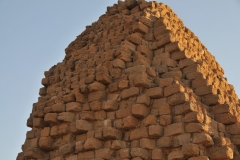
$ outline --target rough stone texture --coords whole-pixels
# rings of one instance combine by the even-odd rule
[[[54,66],[44,73],[45,77],[41,80],[44,87],[40,89],[38,102],[34,103],[32,111],[26,125],[32,128],[26,135],[26,140],[22,146],[22,152],[18,154],[17,160],[73,160],[128,159],[139,160],[143,159],[166,160],[221,160],[230,159],[239,160],[240,132],[240,101],[235,93],[233,86],[228,83],[223,70],[199,39],[190,31],[170,8],[162,3],[150,2],[143,0],[124,0],[107,8],[107,12],[78,36],[66,49],[66,55],[63,61]]]

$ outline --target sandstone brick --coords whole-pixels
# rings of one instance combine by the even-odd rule
[[[173,119],[172,115],[161,115],[159,119],[159,121],[160,125],[164,126],[172,124],[172,117]]]
[[[159,125],[150,125],[148,128],[148,132],[150,137],[155,138],[161,137],[163,134],[163,127]]]
[[[92,123],[88,122],[90,121],[82,120],[77,120],[76,122],[76,126],[77,130],[79,130],[81,132],[85,132],[89,131],[93,129]]]
[[[184,127],[183,123],[175,123],[170,125],[169,125],[164,128],[164,136],[170,136],[178,134],[184,133]]]
[[[140,157],[145,160],[149,158],[149,154],[147,150],[146,149],[138,148],[132,148],[131,151],[131,156],[134,157]]]
[[[116,101],[112,100],[106,100],[108,101],[104,101],[102,104],[102,109],[106,111],[113,111],[118,110],[118,103]]]
[[[184,134],[180,134],[173,137],[173,145],[174,147],[178,147],[186,144],[189,144],[191,140],[191,134],[187,133],[182,133]]]
[[[94,113],[91,111],[81,111],[80,116],[82,120],[91,120],[89,121],[94,120]]]
[[[45,123],[43,118],[33,118],[33,127],[40,128],[42,128],[46,126],[46,123]]]
[[[109,148],[103,148],[105,149],[100,149],[95,151],[95,157],[100,158],[98,159],[104,158],[102,159],[107,159],[107,160],[112,158],[113,154],[113,151]]]
[[[210,105],[210,106],[219,104],[223,103],[223,101],[221,97],[219,96],[221,95],[208,94],[210,95],[206,95],[202,97],[202,103],[207,104],[205,105]]]
[[[134,104],[132,107],[132,113],[135,117],[139,118],[143,118],[147,116],[149,113],[149,107],[148,109],[145,105],[141,104]]]
[[[152,140],[147,138],[144,138],[140,139],[140,147],[146,149],[151,149],[151,150],[155,148],[155,140]]]
[[[149,115],[144,119],[142,121],[141,126],[147,126],[152,125],[156,125],[157,121],[157,117],[153,115],[149,114],[151,115]]]
[[[227,146],[223,146],[225,147],[216,147],[210,148],[210,159],[216,160],[219,159],[232,159],[233,157],[233,152],[231,148]]]
[[[107,139],[121,139],[122,135],[122,132],[112,127],[107,127],[103,128],[103,137]]]
[[[105,91],[94,91],[96,92],[92,92],[88,94],[88,100],[89,102],[96,101],[100,101],[105,100],[106,96],[106,95]]]
[[[50,137],[40,137],[39,142],[39,146],[41,149],[46,150],[52,149],[52,144],[53,146],[54,140]]]
[[[217,89],[215,88],[211,85],[209,86],[202,86],[195,89],[195,93],[200,96],[206,95],[209,94],[217,94]]]
[[[88,151],[86,152],[80,152],[78,155],[78,160],[92,159],[93,159],[95,155],[94,152],[95,151]]]
[[[44,127],[41,131],[41,137],[48,137],[50,134],[50,127]]]
[[[103,84],[96,81],[88,85],[88,89],[90,92],[99,91],[105,90],[106,86]]]
[[[65,104],[61,103],[57,103],[52,106],[51,107],[53,112],[62,113],[60,112],[65,112],[66,111],[65,106]]]
[[[113,66],[116,68],[121,68],[122,69],[126,68],[125,62],[124,61],[119,59],[115,59],[113,62]]]
[[[100,101],[93,101],[89,103],[89,105],[92,111],[100,111],[102,108],[102,102]]]
[[[128,116],[131,115],[131,108],[129,107],[130,108],[121,109],[117,110],[116,113],[116,117],[119,118],[123,118]]]
[[[183,73],[186,74],[193,72],[202,72],[202,69],[200,65],[198,64],[195,64],[191,65],[183,69]]]
[[[74,89],[75,99],[76,97],[76,102],[83,103],[87,102],[86,101],[86,99],[82,93],[81,93],[79,88],[75,88],[77,89]]]
[[[226,128],[228,128],[229,133],[233,135],[240,134],[240,124],[238,123],[230,125]]]
[[[200,151],[199,146],[195,144],[190,143],[188,144],[184,144],[182,147],[182,151],[183,155],[187,156],[188,157],[195,156],[199,155]]]
[[[71,103],[67,103],[66,106],[66,111],[69,112],[77,112],[81,111],[81,104],[77,102],[69,102]]]
[[[139,95],[137,98],[137,99],[136,103],[143,104],[147,106],[149,106],[150,102],[150,97],[145,94],[141,94],[143,95]]]
[[[118,87],[120,90],[121,90],[129,88],[129,81],[127,80],[121,80],[120,82],[119,80]]]
[[[214,119],[218,122],[225,124],[230,124],[237,123],[237,117],[228,113],[225,113],[221,114],[216,114],[214,117]]]
[[[127,37],[126,39],[131,42],[137,45],[140,45],[142,42],[142,38],[137,34],[139,33],[134,33],[128,36]]]
[[[231,138],[231,142],[236,145],[239,146],[240,144],[240,135],[232,135]]]
[[[164,155],[161,149],[153,149],[152,152],[152,157],[150,157],[154,160],[158,160],[165,159]]]
[[[75,94],[74,93],[70,93],[70,94],[63,96],[62,98],[65,103],[72,102],[73,102],[77,99],[75,99]]]
[[[175,51],[177,52],[173,52],[171,55],[171,59],[178,60],[183,60],[181,59],[185,60],[186,58],[190,58],[191,55],[187,52],[183,51]]]
[[[208,133],[200,132],[202,133],[197,133],[193,134],[193,138],[192,142],[195,143],[200,144],[213,143],[213,141],[210,135],[206,134]]]
[[[75,144],[75,153],[78,153],[84,150],[84,141],[77,141]]]
[[[154,99],[153,101],[152,108],[160,109],[159,110],[159,115],[166,115],[171,114],[171,108],[169,104],[167,103],[167,99],[165,98],[162,98],[158,99]]]
[[[94,150],[102,148],[103,146],[102,142],[100,140],[93,138],[87,138],[84,144],[84,149],[87,150]]]
[[[198,79],[194,79],[192,82],[192,86],[194,89],[200,87],[207,86],[211,85],[210,81],[204,78],[196,78]]]
[[[69,112],[62,112],[61,114],[60,112],[57,118],[59,121],[71,122],[75,120],[75,113]]]
[[[172,137],[162,137],[158,139],[157,142],[157,146],[161,148],[164,147],[171,147],[172,145]]]
[[[179,92],[181,93],[177,93],[173,95],[168,97],[167,102],[168,100],[168,104],[173,105],[175,105],[183,103],[189,100],[189,95],[186,93],[185,93]]]
[[[183,92],[184,92],[184,87],[182,85],[178,84],[174,84],[169,86],[168,86],[164,88],[164,97],[167,97],[176,93]]]
[[[144,87],[149,88],[151,86],[151,82],[149,78],[148,77],[147,73],[145,72],[139,72],[141,73],[136,73],[129,75],[130,82],[130,86],[132,81],[133,86],[138,87]]]
[[[161,87],[153,87],[155,88],[146,89],[144,93],[151,98],[155,98],[153,99],[158,98],[164,97],[163,96],[163,91]]]
[[[108,84],[112,83],[112,79],[109,75],[101,73],[97,73],[96,76],[96,80],[101,83],[104,84]]]
[[[141,52],[144,56],[151,60],[152,60],[152,56],[153,56],[152,50],[150,50],[150,48],[144,45],[138,45],[137,47],[137,51]]]
[[[62,155],[66,155],[71,153],[74,152],[74,145],[72,144],[67,144],[60,146],[60,147],[58,151],[59,154]]]
[[[106,112],[102,110],[100,111],[98,111],[94,112],[94,116],[95,120],[105,120],[107,116]]]
[[[142,127],[142,128],[132,130],[130,133],[130,140],[134,140],[142,138],[144,138],[148,137],[148,131],[146,127]]]
[[[134,128],[136,127],[139,121],[138,120],[138,119],[132,116],[128,116],[124,118],[123,119],[123,126],[125,129],[129,129]]]
[[[203,131],[204,127],[203,124],[199,123],[187,123],[185,126],[185,131],[188,133],[194,133]]]
[[[32,148],[28,147],[24,152],[24,157],[28,159],[43,159],[48,157],[48,154],[47,153],[43,151],[38,148]]]
[[[121,93],[122,100],[123,99],[127,99],[131,97],[136,96],[139,94],[139,88],[135,87],[131,87],[131,88],[123,90]]]
[[[112,142],[111,149],[117,150],[121,149],[126,148],[126,142],[124,141],[119,140],[115,140]]]
[[[56,113],[47,113],[44,117],[44,121],[50,123],[57,123],[60,121],[57,120],[58,114]]]
[[[158,82],[158,86],[162,88],[167,87],[165,86],[170,86],[173,82],[173,78],[159,78]]]
[[[174,160],[179,159],[179,160],[184,158],[184,157],[183,153],[179,150],[174,150],[168,154],[168,160]]]
[[[210,159],[206,156],[199,156],[197,157],[192,157],[188,159],[190,160],[208,160]]]
[[[191,112],[199,112],[198,105],[197,107],[196,103],[192,102],[185,102],[185,103],[178,105],[174,106],[174,111],[175,115],[184,114]]]
[[[162,79],[163,77],[164,79],[167,78],[182,78],[182,72],[180,71],[170,71],[165,73],[162,75]]]
[[[144,34],[148,33],[148,29],[149,31],[148,27],[140,22],[136,23],[133,25],[133,32],[139,32]]]
[[[130,67],[126,69],[125,68],[125,73],[128,74],[137,73],[146,72],[146,66],[144,65],[139,65],[131,67]]]
[[[131,158],[130,151],[130,149],[128,148],[124,149],[120,149],[119,153],[120,155],[121,160],[122,159],[126,159]]]
[[[184,117],[184,122],[197,122],[202,123],[204,119],[204,117],[202,113],[198,112],[189,112],[191,113],[187,113]]]

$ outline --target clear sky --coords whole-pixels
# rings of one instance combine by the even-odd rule
[[[57,63],[62,61],[65,55],[64,50],[72,40],[84,30],[86,25],[90,25],[92,22],[97,21],[99,16],[105,13],[106,7],[118,2],[115,0],[106,0],[102,1],[98,0],[81,1],[71,0],[69,1],[63,0],[0,0],[0,52],[1,56],[0,61],[0,110],[0,119],[1,123],[0,134],[0,160],[13,160],[21,150],[21,145],[24,143],[26,131],[31,129],[26,127],[26,122],[32,108],[32,104],[37,101],[39,89],[41,87],[41,80],[44,76],[44,72]],[[178,1],[176,0],[163,0],[162,2],[170,6],[177,15],[182,19],[186,26],[194,32],[208,49],[216,58],[225,71],[225,77],[227,77],[229,83],[234,85],[236,91],[240,96],[240,17],[240,0],[221,0],[210,0],[193,1],[185,0]]]

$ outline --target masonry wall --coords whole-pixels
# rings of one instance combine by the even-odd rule
[[[27,126],[32,128],[26,135],[26,140],[22,147],[23,152],[19,153],[17,160],[31,159],[42,160],[79,160],[90,159],[94,160],[103,159],[135,159],[174,160],[178,159],[201,160],[214,159],[212,160],[240,159],[239,151],[240,137],[239,100],[232,85],[229,85],[222,69],[198,38],[190,31],[170,8],[162,3],[129,0],[107,7],[107,12],[77,37],[66,49],[66,55],[63,61],[54,66],[50,70],[45,72],[45,78],[41,79],[44,87],[40,89],[38,102],[34,103],[32,112],[27,122]]]

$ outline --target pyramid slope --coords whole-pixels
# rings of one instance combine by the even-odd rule
[[[239,151],[240,137],[239,100],[232,85],[229,85],[223,75],[224,71],[196,36],[190,31],[170,8],[162,3],[128,0],[107,8],[107,12],[77,37],[66,49],[66,55],[63,61],[54,66],[50,70],[45,72],[45,78],[41,81],[44,87],[40,89],[38,102],[34,103],[32,112],[26,124],[33,129],[26,134],[26,140],[22,147],[23,152],[19,153],[17,160],[32,159],[43,160],[54,159],[52,160],[117,159],[153,159],[157,160],[166,159],[172,160],[177,159],[203,160],[212,159],[240,159]]]

